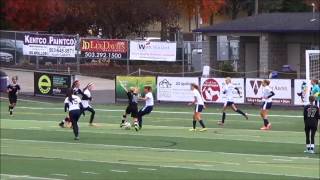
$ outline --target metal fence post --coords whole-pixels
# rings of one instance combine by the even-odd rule
[[[127,62],[127,75],[131,74],[130,73],[130,60],[129,62],[130,58],[129,60],[130,50],[129,46],[130,48],[129,44],[130,42],[131,41],[127,40],[127,60],[126,58]]]
[[[185,61],[184,63],[185,50],[185,46],[183,45],[185,45],[183,41],[182,46],[182,75],[184,78],[184,67]]]
[[[16,44],[17,38],[17,32],[13,33],[15,34],[15,45],[14,58],[15,56],[14,64],[17,65],[17,42]]]
[[[76,61],[77,73],[80,74],[80,54],[79,56],[80,48],[80,39],[79,34],[77,34],[76,39],[77,39],[76,54]]]

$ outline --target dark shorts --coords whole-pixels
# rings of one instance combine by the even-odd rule
[[[310,130],[317,131],[318,123],[318,121],[312,121],[310,122],[305,122],[305,130]]]
[[[231,106],[235,103],[231,101],[227,101],[224,103],[224,107],[225,107]]]
[[[272,105],[272,102],[262,102],[261,109],[265,110],[270,109],[271,109]]]
[[[17,96],[9,96],[9,103],[12,104],[14,103],[15,105],[17,102]]]
[[[138,106],[136,105],[128,105],[126,109],[126,114],[131,114],[131,117],[136,118],[138,117]]]
[[[195,112],[202,112],[204,107],[205,106],[201,105],[196,104],[195,107]]]

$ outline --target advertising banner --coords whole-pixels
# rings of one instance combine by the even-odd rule
[[[223,93],[223,91],[225,84],[225,79],[223,78],[201,78],[201,86],[202,96],[205,102],[210,102],[223,103],[226,101],[226,97]],[[235,89],[233,93],[234,102],[237,103],[244,103],[244,79],[240,78],[233,78],[232,81],[233,86],[238,88],[240,92],[240,96]]]
[[[307,93],[309,92],[307,88],[312,86],[311,85],[309,82],[309,86],[306,82],[306,79],[295,79],[294,82],[294,105],[304,105],[308,104],[308,95]]]
[[[176,61],[176,43],[174,42],[160,42],[140,41],[130,41],[130,60],[137,60],[158,61]]]
[[[117,40],[97,39],[81,39],[80,50],[81,48],[81,56],[87,58],[97,58],[114,59],[112,60],[121,59],[127,59],[128,53],[128,42],[123,40]]]
[[[71,88],[72,75],[55,74],[39,72],[34,72],[34,93],[35,95],[46,96],[61,96],[65,97],[66,95],[67,89]]]
[[[275,94],[273,98],[273,103],[282,104],[291,104],[292,99],[291,90],[291,80],[289,79],[271,79],[270,82],[270,87]],[[262,92],[263,88],[262,83],[263,79],[253,79],[250,78],[246,79],[246,101],[252,103],[261,102]]]
[[[23,55],[38,56],[59,57],[75,57],[76,51],[75,46],[76,48],[77,41],[75,36],[63,35],[38,34],[36,34],[26,33],[25,35],[24,33],[23,50]]]
[[[158,77],[157,80],[157,100],[162,101],[186,102],[190,102],[194,100],[194,98],[193,94],[191,90],[191,84],[194,83],[198,85],[199,81],[200,80],[196,77]]]
[[[151,86],[153,90],[153,94],[155,99],[157,90],[156,85],[156,77],[152,76],[145,76],[141,77],[137,76],[116,76],[116,89],[115,87],[116,93],[116,100],[128,100],[128,98],[125,90],[124,89],[124,88],[128,89],[131,87],[137,87],[139,90],[139,94],[140,96],[144,96],[144,91],[143,93],[144,87],[145,86]]]

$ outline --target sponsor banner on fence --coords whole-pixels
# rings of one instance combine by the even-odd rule
[[[157,80],[157,100],[164,101],[186,102],[191,102],[195,99],[191,90],[191,84],[194,83],[198,85],[198,81],[200,80],[196,77],[158,77]]]
[[[81,51],[81,56],[87,58],[96,58],[115,59],[127,59],[128,53],[128,42],[124,40],[117,40],[97,39],[81,39],[81,43],[80,47]]]
[[[130,60],[138,60],[159,61],[176,61],[176,43],[174,42],[160,42],[140,41],[130,41]]]
[[[202,96],[206,103],[207,102],[212,102],[223,103],[226,101],[226,97],[223,93],[223,91],[225,84],[225,79],[223,78],[201,78],[201,86]],[[232,81],[233,86],[238,88],[240,92],[240,96],[235,89],[233,93],[234,102],[237,103],[244,103],[244,79],[240,78],[233,78]]]
[[[291,80],[289,79],[271,79],[270,82],[270,87],[275,94],[273,98],[273,103],[282,104],[291,104],[292,99],[291,90]],[[263,88],[262,83],[263,79],[255,79],[247,78],[246,81],[246,101],[249,102],[255,103],[257,102],[261,102],[262,92]]]
[[[72,87],[71,86],[72,77],[71,75],[55,74],[38,72],[34,72],[34,93],[35,95],[48,96],[66,96],[67,89]]]
[[[60,35],[40,34],[36,34],[26,33],[25,35],[24,33],[23,50],[23,55],[38,56],[59,57],[75,57],[76,52],[75,48],[77,43],[76,37],[75,36],[65,35]]]
[[[156,87],[156,77],[154,76],[140,76],[142,77],[136,76],[116,76],[116,99],[119,100],[128,100],[128,98],[125,90],[124,89],[124,88],[128,89],[131,87],[137,87],[139,90],[139,94],[140,96],[144,96],[144,92],[143,91],[145,86],[147,85],[152,87],[154,98],[156,97],[157,88]]]
[[[304,105],[308,104],[308,87],[311,87],[311,83],[307,84],[306,79],[295,79],[294,82],[294,105]]]

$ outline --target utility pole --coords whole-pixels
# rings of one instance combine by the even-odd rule
[[[259,0],[255,0],[255,15],[258,15],[259,13]]]

